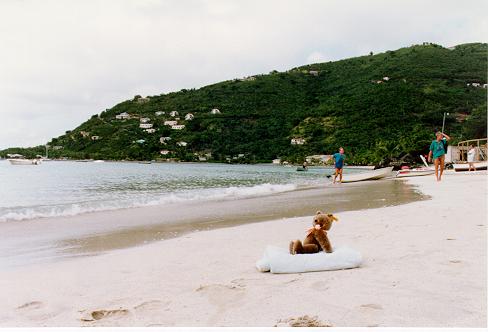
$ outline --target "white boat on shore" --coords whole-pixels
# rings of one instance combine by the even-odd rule
[[[384,167],[386,168],[382,168],[366,172],[363,172],[355,174],[345,174],[344,173],[342,182],[345,183],[363,181],[376,180],[384,178],[392,175],[392,173],[393,167]]]
[[[467,163],[455,163],[454,162],[453,167],[456,172],[463,171],[468,171],[469,169],[469,164]],[[477,161],[479,162],[474,162],[473,164],[476,170],[486,170],[488,165],[488,162],[486,161]]]
[[[9,162],[13,165],[39,165],[41,164],[41,160],[39,159],[28,159],[20,158],[18,159],[8,159]]]
[[[433,169],[424,167],[419,167],[421,168],[416,168],[402,169],[397,171],[396,176],[397,178],[404,177],[423,176],[430,175],[434,174],[435,171]]]

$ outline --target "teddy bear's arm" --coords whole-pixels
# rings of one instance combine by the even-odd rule
[[[327,235],[327,232],[323,231],[316,231],[314,235],[315,235],[315,238],[319,244],[322,249],[323,250],[328,253],[329,253],[333,252],[332,247]]]

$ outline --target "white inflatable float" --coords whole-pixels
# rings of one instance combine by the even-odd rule
[[[333,253],[327,253],[321,252],[314,254],[303,254],[291,255],[286,249],[273,246],[268,246],[265,251],[263,256],[260,260],[256,262],[256,267],[260,272],[283,273],[293,273],[312,272],[336,270],[356,268],[360,266],[363,258],[359,252],[347,247],[334,248]]]

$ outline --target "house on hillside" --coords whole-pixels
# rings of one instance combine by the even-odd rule
[[[172,124],[171,129],[176,130],[181,130],[185,128],[185,125],[173,125]]]
[[[173,120],[166,120],[168,121],[164,121],[164,125],[169,126],[177,125],[177,121]]]
[[[145,140],[144,139],[141,139],[134,141],[139,144],[141,144],[145,143]]]
[[[51,149],[55,150],[59,150],[63,149],[63,146],[60,146],[56,145],[58,146],[53,146],[53,148]]]
[[[95,136],[91,136],[91,140],[94,141],[98,140],[102,137],[98,136],[94,135]]]
[[[175,117],[179,115],[180,114],[176,111],[172,111],[168,114],[172,117]]]
[[[303,145],[305,143],[305,139],[301,138],[292,138],[291,140],[291,144],[294,145]]]
[[[161,150],[160,153],[162,155],[167,155],[171,152],[168,150]]]
[[[140,119],[140,123],[147,123],[152,119],[145,117],[141,117]]]
[[[166,142],[170,141],[171,139],[171,137],[160,137],[160,143],[163,144],[167,144]]]
[[[130,115],[126,112],[122,112],[124,113],[117,114],[116,117],[117,120],[122,120],[129,119],[130,117]]]
[[[157,116],[160,116],[165,114],[166,113],[162,111],[159,111],[155,112],[156,117]]]
[[[484,83],[486,84],[483,84],[483,88],[485,88],[486,89],[488,85],[488,84]]]
[[[136,101],[138,104],[142,104],[146,103],[150,101],[150,98],[148,97],[140,97],[136,99]]]
[[[150,129],[145,129],[146,132],[151,134],[156,132],[156,129],[152,128],[148,128]]]
[[[189,113],[185,115],[185,120],[188,121],[192,120],[194,119],[194,115],[191,113]]]
[[[216,114],[221,114],[221,111],[219,109],[215,108],[211,110],[210,113],[215,115]]]
[[[153,127],[153,124],[147,123],[140,123],[139,127],[142,129],[149,129]]]
[[[178,146],[186,147],[188,144],[189,143],[182,141],[180,141],[176,143]]]
[[[389,81],[390,78],[386,76],[384,78],[383,76],[383,81]]]
[[[277,165],[281,164],[281,159],[279,158],[275,159],[273,159],[272,162],[273,164],[277,164]]]
[[[88,137],[90,134],[89,132],[84,131],[80,131],[80,135],[84,138]]]
[[[310,69],[309,74],[313,76],[318,76],[319,74],[319,72],[315,70],[311,70]]]
[[[479,87],[482,85],[479,83],[472,83],[470,84],[474,87]]]

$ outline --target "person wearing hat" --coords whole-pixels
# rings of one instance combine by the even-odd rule
[[[432,141],[428,157],[428,161],[431,162],[432,158],[434,161],[436,181],[441,181],[442,173],[443,175],[444,165],[445,152],[447,144],[447,141],[451,140],[449,136],[439,131],[436,134],[436,139]]]

